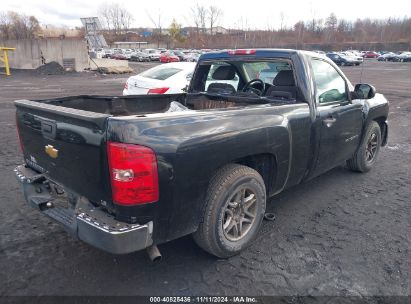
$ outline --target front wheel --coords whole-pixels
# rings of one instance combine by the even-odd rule
[[[360,172],[367,172],[371,169],[375,162],[379,152],[382,141],[381,136],[381,130],[379,124],[373,120],[368,126],[366,130],[362,141],[358,149],[351,159],[347,160],[347,166],[350,170]]]
[[[214,255],[221,258],[227,258],[237,254],[249,246],[258,234],[265,211],[266,203],[266,191],[264,182],[260,174],[252,168],[236,164],[229,164],[218,171],[212,179],[209,185],[202,217],[198,229],[193,235],[195,241],[201,248]]]

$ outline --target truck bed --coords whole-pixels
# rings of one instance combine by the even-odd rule
[[[182,104],[191,110],[201,110],[240,107],[250,105],[273,103],[280,105],[284,103],[279,100],[275,100],[268,98],[261,98],[257,97],[253,98],[240,96],[227,96],[204,94],[170,94],[168,95],[146,95],[124,96],[100,96],[84,95],[42,100],[34,100],[34,102],[60,107],[115,116],[120,116],[141,115],[166,112],[169,108],[171,102],[176,101]],[[63,109],[53,108],[58,111]]]
[[[271,101],[258,98],[247,98],[236,96],[215,96],[203,94],[179,94],[175,95],[147,95],[118,97],[114,96],[77,96],[35,101],[25,100],[14,101],[17,108],[17,120],[25,161],[30,167],[41,173],[45,172],[49,178],[65,185],[69,188],[88,197],[92,201],[96,202],[110,200],[111,196],[107,168],[106,146],[109,118],[132,116],[143,117],[150,114],[159,114],[164,113],[169,109],[171,101],[178,101],[192,111],[193,115],[198,111],[211,110],[222,111],[226,108],[234,109],[235,108],[242,109],[246,106],[264,104]],[[49,145],[51,149],[56,149],[57,156],[49,155],[44,151]],[[187,131],[185,136],[195,135],[195,130]],[[135,136],[142,136],[136,133]],[[126,133],[121,133],[122,137]]]

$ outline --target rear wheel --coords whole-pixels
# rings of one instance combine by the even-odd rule
[[[362,141],[358,149],[351,159],[347,160],[347,166],[350,170],[360,172],[366,172],[370,170],[374,164],[378,155],[382,141],[381,136],[381,131],[380,127],[377,122],[373,121],[368,126],[366,130]]]
[[[230,164],[220,169],[212,179],[209,186],[201,221],[197,230],[193,235],[194,239],[199,246],[208,252],[220,258],[226,258],[237,254],[249,246],[256,237],[258,233],[265,212],[266,202],[266,192],[264,182],[260,174],[253,169],[242,165],[234,164]]]

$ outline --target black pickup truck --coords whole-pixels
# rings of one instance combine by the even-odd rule
[[[301,183],[344,163],[352,170],[365,173],[375,164],[379,149],[387,143],[388,101],[369,84],[359,84],[354,87],[337,66],[325,56],[305,51],[274,49],[224,51],[204,54],[200,58],[186,93],[175,95],[145,95],[119,97],[101,96],[78,96],[35,101],[15,100],[17,126],[25,163],[15,169],[26,199],[30,204],[62,225],[76,237],[94,246],[115,254],[122,254],[148,248],[154,258],[158,244],[191,234],[198,245],[215,256],[228,257],[236,254],[251,244],[257,235],[265,213],[267,200],[285,189]]]

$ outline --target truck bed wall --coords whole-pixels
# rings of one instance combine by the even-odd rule
[[[169,108],[172,101],[177,101],[183,104],[187,107],[192,110],[222,109],[226,108],[239,107],[256,104],[276,103],[280,105],[282,101],[246,97],[196,94],[171,94],[169,95],[146,95],[124,96],[88,96],[86,95],[45,100],[39,100],[37,102],[74,109],[117,116],[141,115],[166,112]]]

